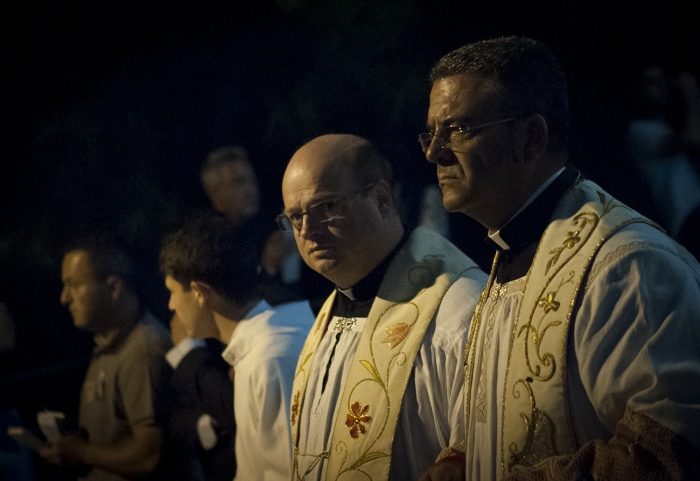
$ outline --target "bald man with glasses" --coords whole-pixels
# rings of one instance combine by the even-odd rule
[[[468,323],[487,277],[471,260],[447,240],[424,228],[405,229],[391,195],[391,167],[368,140],[351,135],[324,135],[302,146],[289,161],[282,184],[285,211],[276,219],[282,230],[292,230],[302,258],[311,268],[331,281],[336,286],[322,307],[299,358],[292,392],[291,423],[293,436],[295,480],[350,479],[398,480],[415,479],[432,465],[441,450],[464,439],[462,415],[463,356]]]

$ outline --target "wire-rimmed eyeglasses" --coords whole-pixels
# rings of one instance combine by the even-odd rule
[[[464,141],[464,137],[467,133],[495,125],[516,120],[518,117],[509,118],[473,126],[459,125],[443,127],[434,132],[426,132],[419,134],[418,139],[421,145],[423,152],[427,152],[432,142],[436,140],[440,148],[451,149],[453,144],[458,144]]]
[[[277,216],[275,220],[281,231],[301,230],[304,216],[311,218],[320,224],[331,222],[342,214],[345,201],[351,197],[362,193],[375,186],[378,182],[374,182],[360,189],[335,197],[319,202],[308,207],[307,211],[302,211],[283,213]]]

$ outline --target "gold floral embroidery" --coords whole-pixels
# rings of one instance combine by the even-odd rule
[[[577,230],[572,232],[572,231],[567,232],[566,237],[566,238],[563,243],[564,247],[571,249],[572,248],[579,242],[581,241],[581,239],[579,235],[581,230]]]
[[[294,401],[293,405],[291,409],[291,424],[295,426],[296,417],[298,414],[299,409],[299,405],[300,391],[297,391],[295,395],[294,396]]]
[[[579,226],[579,229],[572,231],[568,231],[561,247],[556,247],[548,253],[552,256],[547,263],[545,269],[545,274],[547,274],[552,267],[558,263],[561,255],[565,249],[572,249],[582,242],[581,234],[590,224],[590,232],[586,233],[585,243],[588,239],[600,220],[600,218],[597,214],[588,212],[577,214],[572,221],[572,225]]]
[[[351,413],[347,415],[346,426],[351,428],[350,430],[350,434],[353,439],[358,439],[360,433],[364,435],[366,433],[366,429],[363,423],[370,423],[372,419],[371,416],[366,415],[369,410],[369,405],[365,405],[361,410],[359,401],[357,401],[351,405]]]
[[[380,342],[384,343],[388,343],[392,349],[402,342],[410,330],[411,326],[405,323],[398,323],[393,325],[385,327],[386,337]]]
[[[556,292],[550,291],[552,292],[547,293],[546,297],[539,299],[538,306],[543,308],[545,313],[546,314],[553,310],[557,311],[560,305],[555,299]]]

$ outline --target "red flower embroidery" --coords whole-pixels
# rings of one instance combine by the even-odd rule
[[[351,405],[351,413],[347,415],[346,426],[350,428],[350,434],[353,439],[358,439],[360,433],[365,435],[366,429],[363,423],[369,423],[373,419],[365,414],[369,411],[369,405],[365,405],[361,410],[359,401]]]

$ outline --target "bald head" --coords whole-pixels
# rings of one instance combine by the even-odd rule
[[[335,134],[319,137],[302,146],[290,160],[283,179],[282,188],[286,214],[291,218],[300,220],[294,230],[295,238],[301,254],[309,266],[341,287],[350,287],[370,272],[397,244],[404,231],[391,196],[391,167],[368,140],[353,135]]]
[[[392,181],[392,173],[390,164],[377,151],[373,144],[366,139],[354,135],[344,134],[329,134],[314,139],[303,146],[295,153],[288,165],[285,175],[292,174],[298,167],[307,170],[312,169],[322,173],[327,177],[341,177],[346,183],[350,181],[355,182],[357,189],[384,179],[390,186]]]

